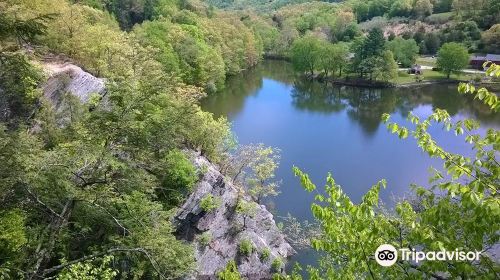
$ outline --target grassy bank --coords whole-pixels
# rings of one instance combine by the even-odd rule
[[[427,70],[423,70],[422,79],[423,82],[428,81],[433,81],[448,80],[445,74],[437,71]],[[397,78],[392,80],[391,82],[398,85],[403,84],[416,83],[415,75],[411,75],[403,71],[399,71]],[[460,81],[469,80],[473,79],[476,75],[467,73],[462,73],[458,74],[453,74],[450,76],[450,80],[455,80]]]

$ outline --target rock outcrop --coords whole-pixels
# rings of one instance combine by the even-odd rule
[[[97,78],[75,65],[68,63],[47,63],[43,65],[44,69],[48,76],[48,81],[44,84],[43,89],[44,96],[49,99],[56,109],[62,107],[65,93],[69,93],[79,99],[83,103],[88,102],[92,94],[104,94],[105,90],[105,80],[101,78]]]
[[[197,261],[197,270],[187,279],[215,279],[218,272],[226,267],[227,263],[231,260],[235,260],[242,276],[248,279],[269,279],[274,272],[271,266],[274,259],[278,258],[283,262],[295,252],[277,227],[272,214],[263,206],[255,203],[255,211],[244,220],[244,216],[236,211],[238,199],[251,200],[250,198],[239,193],[238,189],[218,171],[217,167],[205,158],[192,152],[193,163],[204,174],[197,184],[195,189],[182,206],[175,217],[178,238],[192,242],[195,248],[195,257]],[[56,112],[63,112],[68,105],[65,97],[67,93],[77,98],[83,103],[88,102],[92,94],[105,94],[105,80],[93,76],[75,65],[68,63],[45,63],[43,66],[49,77],[43,88],[44,96],[49,99]],[[209,194],[221,201],[219,208],[206,213],[201,207],[200,201]],[[237,251],[241,240],[249,240],[255,248],[250,256],[243,256]],[[207,245],[203,245],[200,239],[201,233],[208,233],[210,239]],[[269,258],[263,260],[260,253],[267,248],[270,254]],[[63,115],[59,120],[61,125],[65,123]]]
[[[271,263],[277,258],[284,262],[290,255],[294,254],[294,250],[286,241],[283,235],[277,227],[272,214],[262,205],[255,204],[255,212],[244,220],[244,216],[236,211],[236,207],[239,198],[250,202],[250,198],[240,194],[237,188],[217,170],[216,166],[203,157],[194,154],[194,165],[205,174],[198,183],[194,191],[177,213],[175,220],[178,230],[177,234],[179,238],[192,242],[195,247],[195,255],[198,265],[196,275],[192,275],[189,279],[215,279],[218,272],[223,269],[230,260],[235,260],[241,275],[248,279],[270,279],[274,272]],[[222,203],[217,209],[207,212],[201,208],[200,202],[206,195],[211,195]],[[253,244],[254,250],[249,256],[241,255],[238,249],[241,240],[248,240]],[[200,242],[200,236],[204,233],[210,236],[207,246]],[[263,259],[260,254],[265,250],[269,250],[270,254],[269,258]]]

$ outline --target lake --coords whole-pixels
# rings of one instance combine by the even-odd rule
[[[354,202],[359,202],[362,196],[370,187],[381,179],[387,179],[387,188],[381,191],[381,200],[390,206],[396,197],[401,197],[408,193],[410,184],[428,185],[429,166],[440,168],[443,162],[431,159],[418,147],[413,139],[400,140],[397,136],[390,133],[381,121],[382,113],[390,113],[394,122],[410,126],[406,118],[410,111],[421,117],[429,116],[435,108],[446,109],[455,120],[469,118],[480,119],[482,134],[488,128],[500,129],[500,114],[492,114],[486,106],[457,93],[457,85],[435,85],[416,88],[370,89],[335,86],[309,81],[296,77],[289,63],[269,60],[263,62],[255,68],[229,78],[225,90],[207,97],[202,103],[202,108],[219,116],[225,116],[231,121],[233,130],[240,144],[261,143],[281,149],[280,166],[276,173],[277,179],[282,181],[279,195],[267,201],[267,205],[276,215],[276,220],[289,213],[301,220],[312,220],[310,206],[314,196],[306,192],[292,173],[292,166],[297,166],[310,175],[314,183],[320,188],[324,185],[327,174],[331,172],[336,181]],[[463,138],[443,130],[442,126],[434,125],[429,130],[438,143],[452,152],[472,154],[471,147]],[[313,259],[310,251],[296,256],[291,260],[308,263]]]

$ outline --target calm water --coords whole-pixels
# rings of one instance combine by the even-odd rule
[[[409,191],[408,186],[413,183],[427,185],[429,165],[438,168],[443,164],[438,160],[432,160],[419,149],[413,139],[401,140],[395,135],[390,134],[380,120],[382,113],[390,113],[393,121],[410,126],[405,117],[410,111],[421,117],[429,116],[435,108],[447,109],[454,119],[473,118],[480,120],[484,130],[492,127],[500,129],[500,115],[491,113],[487,108],[457,93],[456,85],[437,85],[412,89],[392,89],[378,90],[328,86],[315,82],[309,82],[294,77],[290,64],[278,61],[266,61],[256,68],[229,79],[225,90],[204,100],[202,108],[219,116],[226,116],[232,123],[233,130],[240,144],[261,143],[281,149],[281,160],[276,179],[282,180],[281,194],[268,202],[272,210],[280,217],[290,213],[302,220],[311,219],[310,204],[313,200],[313,196],[304,191],[292,173],[292,166],[298,166],[309,174],[318,187],[323,186],[328,172],[332,173],[337,182],[354,201],[358,202],[369,187],[381,179],[386,179],[389,187],[381,192],[381,199],[390,206],[394,197],[400,197]],[[441,126],[433,126],[430,130],[437,142],[453,152],[471,153],[471,147],[460,138],[442,130]],[[294,260],[309,262],[313,259],[308,253],[297,255]]]

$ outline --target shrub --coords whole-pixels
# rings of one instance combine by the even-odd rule
[[[158,188],[157,193],[158,197],[161,201],[169,206],[176,206],[180,204],[188,193],[192,191],[194,185],[198,179],[195,168],[185,154],[181,150],[173,149],[166,156],[163,163],[156,172],[163,175],[161,183],[161,188]]]
[[[199,176],[202,178],[209,170],[209,169],[208,165],[204,164],[200,167],[199,174]]]
[[[204,247],[208,245],[212,240],[212,234],[209,232],[203,232],[198,238],[199,243]]]
[[[453,15],[453,13],[451,12],[445,12],[447,13],[443,13],[433,14],[429,16],[424,21],[430,24],[444,24],[450,21]]]
[[[165,187],[178,190],[186,189],[191,191],[193,187],[197,180],[196,170],[185,154],[181,151],[176,149],[171,151],[170,151],[166,157],[166,162],[167,168],[163,182]]]
[[[282,268],[283,264],[282,260],[278,257],[274,259],[271,265],[271,269],[276,272],[280,272],[281,268]]]
[[[220,280],[240,280],[241,278],[237,268],[236,264],[234,260],[232,260],[228,262],[225,269],[221,271],[217,274],[217,278]]]
[[[201,199],[200,204],[200,206],[204,211],[209,212],[210,212],[216,209],[220,206],[221,202],[220,198],[214,196],[210,194],[207,195]]]
[[[263,261],[265,261],[269,259],[271,253],[269,248],[265,247],[267,248],[264,248],[260,255],[260,259]]]
[[[250,240],[246,239],[244,239],[240,241],[239,248],[239,253],[245,256],[249,256],[251,255],[253,250],[253,246]]]

